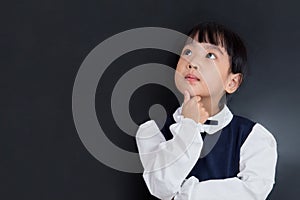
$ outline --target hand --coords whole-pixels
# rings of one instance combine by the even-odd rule
[[[184,93],[184,100],[182,108],[182,115],[186,118],[188,118],[192,119],[197,123],[204,123],[210,115],[208,113],[201,102],[201,97],[199,96],[195,96],[191,98],[189,93],[190,92],[186,91]]]

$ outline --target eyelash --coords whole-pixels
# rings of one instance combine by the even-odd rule
[[[209,53],[211,52],[207,53],[206,58],[212,59],[214,60],[218,58],[217,57],[214,53]],[[193,52],[189,49],[185,49],[183,52],[183,55],[188,55],[185,53],[189,52],[191,53]],[[209,58],[211,54],[213,56],[215,57],[213,58]]]
[[[188,50],[190,52],[192,53],[193,52],[189,49],[185,49],[183,52],[184,55],[188,55],[186,54]]]
[[[214,53],[209,53],[205,56],[210,59],[209,56],[209,54],[213,55],[215,57],[211,59],[215,60],[217,57]]]

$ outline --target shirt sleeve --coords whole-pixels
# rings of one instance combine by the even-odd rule
[[[218,199],[227,200],[265,200],[272,189],[275,182],[275,176],[277,157],[277,146],[276,141],[270,132],[257,122],[241,148],[240,157],[240,171],[236,177],[224,179],[211,180],[199,182],[197,178],[193,176],[186,180],[181,188],[181,191],[176,195],[175,200],[220,200]]]
[[[197,123],[188,118],[183,118],[180,122],[173,124],[169,127],[173,137],[171,140],[166,141],[164,137],[156,124],[153,120],[148,121],[141,125],[138,130],[136,136],[136,141],[141,161],[144,168],[143,177],[150,192],[153,195],[160,199],[172,199],[180,189],[183,182],[199,158],[203,143],[202,139],[199,132]]]

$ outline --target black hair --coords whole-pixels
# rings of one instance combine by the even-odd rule
[[[234,74],[238,73],[242,73],[242,81],[245,77],[247,72],[247,52],[244,43],[240,37],[234,32],[228,29],[224,26],[215,22],[204,22],[195,26],[189,31],[188,36],[194,39],[197,39],[199,43],[203,42],[210,43],[214,45],[219,45],[225,48],[229,57],[230,68],[230,72],[234,73]],[[198,34],[198,38],[194,37]]]

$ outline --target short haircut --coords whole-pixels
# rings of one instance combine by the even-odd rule
[[[234,73],[234,74],[238,73],[242,73],[242,81],[245,77],[247,72],[247,51],[243,41],[236,33],[228,29],[224,26],[215,22],[204,22],[195,26],[189,31],[188,36],[197,40],[201,43],[202,42],[209,43],[215,45],[219,45],[225,48],[229,57],[230,68],[230,72]],[[194,37],[198,34],[198,38]]]

